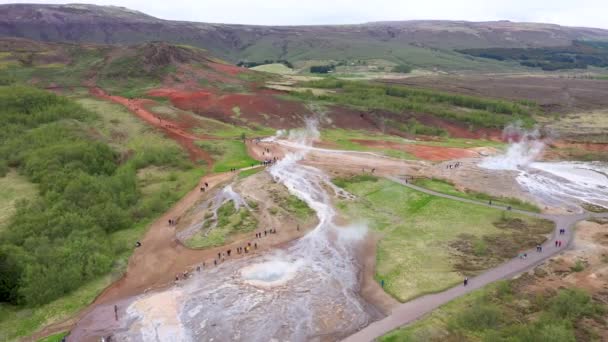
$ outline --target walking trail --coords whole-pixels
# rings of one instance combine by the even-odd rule
[[[599,217],[608,217],[608,213],[597,214],[593,213],[586,213],[570,215],[551,215],[535,213],[521,210],[512,209],[513,212],[535,217],[551,220],[556,224],[552,237],[542,245],[543,251],[539,253],[534,249],[526,251],[527,259],[515,258],[480,275],[470,279],[467,286],[459,285],[439,293],[423,296],[416,299],[399,305],[386,317],[369,325],[358,332],[343,340],[348,342],[357,341],[371,341],[393,330],[415,321],[438,307],[466,294],[498,280],[510,278],[533,268],[552,256],[568,248],[572,240],[573,235],[571,229],[576,222],[590,218]],[[472,204],[506,210],[506,207],[494,205],[440,193],[410,184],[403,180],[395,177],[386,177],[389,179],[415,190],[436,196]],[[568,241],[561,247],[555,247],[556,239]],[[567,232],[563,235],[558,234],[562,228]]]

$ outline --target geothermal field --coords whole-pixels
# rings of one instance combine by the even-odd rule
[[[346,25],[286,26],[211,24],[157,18],[139,11],[149,3],[136,10],[116,6],[17,4],[0,5],[0,155],[0,341],[74,342],[147,341],[346,342],[444,341],[551,342],[608,341],[608,30],[537,23],[415,20]],[[257,3],[240,9],[253,21],[255,11],[269,8]]]
[[[363,296],[365,240],[371,238],[364,217],[356,222],[340,217],[335,207],[336,201],[354,201],[357,197],[332,183],[327,172],[343,169],[365,169],[374,164],[380,174],[397,175],[444,172],[444,166],[417,162],[403,163],[374,153],[327,149],[311,146],[320,135],[314,122],[309,120],[306,128],[287,132],[281,131],[277,136],[253,142],[252,150],[271,148],[278,160],[256,176],[260,182],[276,183],[310,207],[318,220],[302,237],[259,251],[257,235],[247,252],[234,258],[222,251],[214,265],[203,257],[189,268],[187,277],[178,273],[176,280],[163,288],[97,306],[85,315],[70,335],[70,339],[76,341],[92,340],[104,336],[123,341],[225,341],[229,340],[282,341],[331,341],[343,339],[387,315],[387,309],[372,296]],[[542,205],[581,214],[586,205],[608,208],[608,169],[602,163],[562,162],[536,162],[545,145],[539,140],[523,139],[511,144],[503,154],[462,160],[463,169],[473,168],[487,176],[505,177]],[[217,224],[218,210],[227,203],[232,203],[237,211],[254,211],[247,199],[237,192],[239,180],[231,180],[222,184],[217,192],[189,209],[197,219],[187,225],[175,235],[182,242],[205,229],[212,231]],[[335,165],[333,160],[337,155],[344,165]],[[112,311],[112,305],[117,305],[118,313]],[[195,213],[208,212],[203,218]],[[271,177],[259,177],[265,173]]]

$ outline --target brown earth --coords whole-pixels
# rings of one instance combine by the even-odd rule
[[[540,105],[543,110],[548,113],[564,113],[574,110],[590,110],[608,107],[608,82],[602,80],[582,79],[551,76],[544,77],[522,76],[448,76],[414,77],[395,80],[383,80],[382,82],[405,85],[421,88],[429,88],[461,94],[512,100],[530,100]]]
[[[192,111],[203,116],[234,124],[248,124],[252,123],[280,129],[302,126],[305,117],[310,116],[310,111],[299,102],[283,100],[277,97],[278,92],[262,91],[251,94],[221,93],[214,89],[207,89],[192,91],[187,91],[169,88],[161,88],[150,91],[147,95],[158,97],[167,97],[176,108]]]
[[[188,153],[192,161],[204,160],[209,165],[213,165],[213,160],[207,152],[195,145],[196,140],[204,139],[207,137],[194,135],[186,131],[189,127],[180,127],[179,123],[171,121],[165,118],[161,118],[148,110],[146,107],[152,101],[143,99],[129,99],[115,95],[110,95],[98,87],[91,87],[90,93],[99,98],[109,100],[124,106],[149,124],[162,130],[171,138],[180,144]]]
[[[353,139],[352,141],[367,147],[382,149],[387,149],[403,151],[410,153],[420,159],[432,161],[442,161],[455,159],[479,157],[479,152],[475,149],[470,149],[435,146],[431,146],[416,144],[405,144],[394,142],[371,140]]]

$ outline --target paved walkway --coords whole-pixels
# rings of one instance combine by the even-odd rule
[[[483,273],[476,277],[469,279],[468,286],[459,285],[439,293],[423,296],[400,305],[392,311],[390,315],[369,325],[358,332],[348,337],[343,341],[371,341],[393,330],[408,324],[418,319],[442,305],[450,301],[498,280],[506,279],[531,269],[552,256],[568,248],[572,240],[573,235],[571,229],[576,222],[593,217],[608,217],[608,213],[599,214],[589,213],[566,215],[548,215],[513,209],[512,212],[552,220],[556,225],[553,235],[543,245],[543,253],[538,253],[534,248],[525,252],[529,256],[525,259],[515,258]],[[507,207],[491,205],[483,202],[471,200],[436,192],[410,184],[396,177],[386,177],[391,180],[413,189],[432,195],[462,202],[505,210]],[[556,239],[568,241],[559,248],[554,245]],[[566,229],[566,234],[559,236],[559,229]]]

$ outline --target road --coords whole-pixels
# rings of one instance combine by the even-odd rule
[[[539,253],[535,249],[527,250],[527,259],[515,258],[487,271],[479,276],[469,279],[468,286],[459,285],[439,293],[423,296],[408,302],[401,304],[392,311],[390,315],[381,320],[375,322],[343,340],[347,342],[371,341],[393,330],[413,322],[437,308],[457,298],[491,283],[504,279],[508,279],[533,268],[549,258],[568,248],[572,241],[573,236],[571,228],[579,221],[594,217],[608,217],[608,213],[597,214],[593,213],[586,213],[570,215],[549,215],[513,209],[513,212],[535,217],[547,219],[555,222],[556,226],[552,236],[543,245],[543,252]],[[506,207],[493,205],[483,202],[476,201],[440,193],[410,184],[403,180],[395,177],[386,177],[389,179],[415,190],[436,196],[462,202],[494,208],[507,211]],[[557,239],[568,242],[559,247],[555,247],[554,243]],[[559,235],[560,228],[566,230],[565,235]]]

